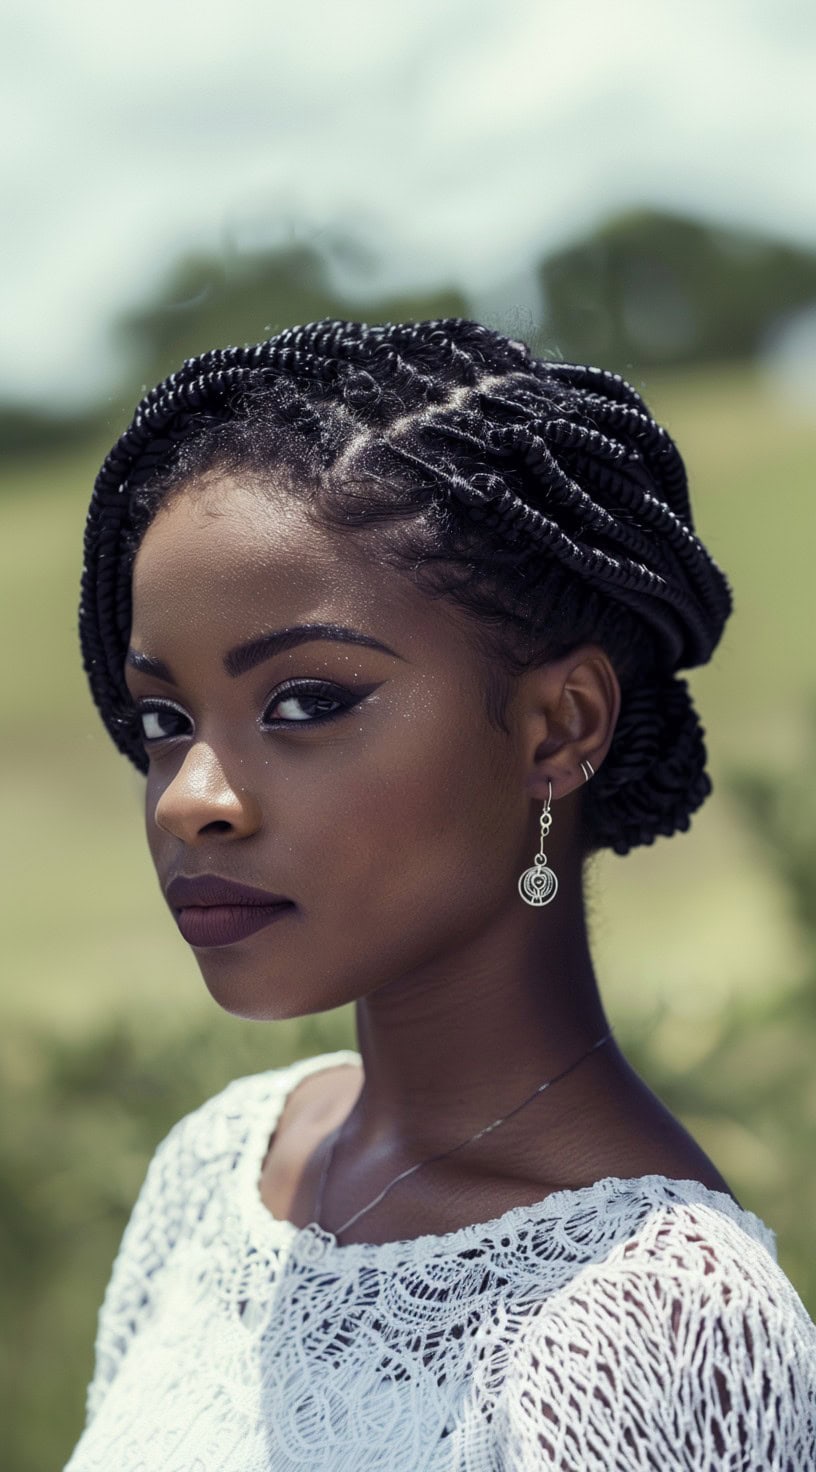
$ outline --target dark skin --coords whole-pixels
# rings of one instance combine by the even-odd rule
[[[429,596],[374,555],[364,532],[334,534],[312,524],[298,499],[285,490],[224,477],[186,487],[159,510],[134,561],[131,648],[168,666],[170,681],[128,666],[125,678],[134,701],[169,701],[170,715],[144,716],[150,761],[146,792],[147,838],[162,888],[176,875],[213,874],[284,895],[296,906],[274,925],[232,944],[194,950],[207,986],[219,1006],[246,1019],[277,1020],[354,1004],[363,1068],[332,1068],[303,1081],[288,1100],[263,1167],[259,1192],[271,1210],[301,1226],[314,1218],[315,1192],[329,1145],[342,1125],[324,1199],[322,1224],[334,1232],[401,1171],[451,1147],[506,1114],[609,1031],[587,939],[577,821],[585,760],[598,772],[609,750],[620,706],[618,677],[601,646],[585,645],[514,680],[505,734],[489,724],[484,705],[484,665],[463,610]],[[493,1133],[403,1182],[339,1240],[379,1242],[447,1231],[609,1176],[664,1174],[732,1193],[707,1156],[631,1068],[613,1038]],[[372,636],[391,651],[313,637],[234,676],[223,667],[228,650],[272,631],[321,621]],[[541,909],[523,903],[516,884],[539,848],[539,818],[551,784],[553,823],[544,848],[560,882],[556,898]],[[331,691],[297,690],[279,691],[290,680],[327,682]]]

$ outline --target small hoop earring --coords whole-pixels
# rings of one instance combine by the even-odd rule
[[[551,810],[552,784],[548,778],[548,795],[540,819],[541,830],[540,851],[536,854],[533,866],[522,873],[518,882],[519,893],[528,904],[538,907],[549,903],[555,896],[558,886],[558,879],[553,870],[548,867],[543,847],[544,839],[551,828],[552,818]]]
[[[590,761],[587,759],[580,762],[585,781],[589,781],[591,776],[595,775],[594,769]]]

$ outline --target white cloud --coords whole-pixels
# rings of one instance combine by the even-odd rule
[[[382,255],[381,274],[395,282],[456,279],[484,294],[500,277],[520,274],[533,253],[572,234],[611,207],[649,199],[806,237],[816,233],[816,202],[810,181],[816,124],[812,97],[816,10],[793,0],[630,0],[447,0],[388,7],[377,0],[232,0],[141,0],[138,7],[113,7],[100,0],[32,0],[6,14],[2,44],[5,95],[0,136],[0,176],[8,212],[2,309],[10,351],[0,391],[41,397],[73,385],[76,395],[99,389],[112,369],[103,327],[118,306],[141,298],[174,252],[187,247],[216,249],[276,229],[358,228]]]

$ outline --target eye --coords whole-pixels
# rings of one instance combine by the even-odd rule
[[[264,711],[263,724],[277,726],[299,724],[316,724],[330,720],[344,713],[360,701],[361,695],[336,686],[317,681],[293,681],[279,689]],[[272,717],[271,712],[279,710],[279,717]]]
[[[188,734],[179,726],[184,723],[190,725],[189,719],[184,713],[168,703],[156,701],[150,703],[140,702],[137,707],[137,715],[141,730],[140,734],[145,745]]]

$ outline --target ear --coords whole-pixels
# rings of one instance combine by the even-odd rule
[[[526,789],[531,800],[546,801],[551,783],[553,799],[563,797],[586,781],[580,762],[589,761],[596,773],[608,753],[620,711],[621,693],[618,679],[609,657],[601,646],[581,645],[562,658],[527,671],[519,679],[516,710],[523,747]]]

